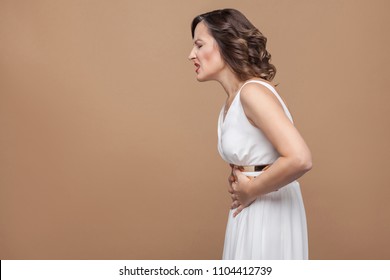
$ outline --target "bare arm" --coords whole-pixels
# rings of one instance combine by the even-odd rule
[[[262,131],[281,156],[268,169],[259,176],[251,181],[238,170],[234,170],[237,180],[232,183],[232,188],[233,208],[238,207],[235,213],[236,216],[242,209],[246,207],[255,199],[260,196],[276,190],[285,185],[295,180],[311,169],[312,165],[311,160],[311,154],[305,142],[295,127],[285,114],[279,101],[273,93],[267,88],[259,84],[249,83],[241,90],[241,102],[246,115],[251,123]]]

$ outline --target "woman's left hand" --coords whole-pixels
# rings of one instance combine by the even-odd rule
[[[236,208],[236,210],[233,214],[233,217],[236,217],[242,210],[250,205],[257,198],[253,193],[253,187],[251,183],[251,180],[240,171],[236,168],[234,168],[233,173],[236,179],[231,185],[233,190],[231,196],[233,201],[232,205],[232,209]]]

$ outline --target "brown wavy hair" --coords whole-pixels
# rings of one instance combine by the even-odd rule
[[[240,80],[244,81],[254,77],[259,77],[271,82],[276,73],[276,69],[274,65],[270,63],[271,55],[266,49],[267,38],[240,12],[234,9],[221,9],[199,15],[193,19],[191,26],[192,38],[194,38],[195,27],[201,22],[204,22],[210,33],[214,38],[218,45],[223,58]]]

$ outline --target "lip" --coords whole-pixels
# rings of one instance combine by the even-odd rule
[[[198,73],[200,68],[200,64],[196,63],[194,63],[195,68],[195,72]]]

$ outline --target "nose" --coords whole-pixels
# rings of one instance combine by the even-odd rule
[[[196,56],[194,48],[193,48],[190,53],[188,57],[188,60],[192,60],[196,58]]]

